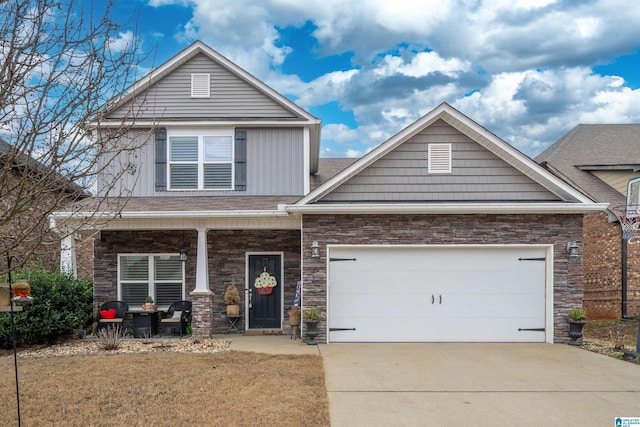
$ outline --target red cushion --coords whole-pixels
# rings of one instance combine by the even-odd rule
[[[109,309],[107,310],[100,310],[100,314],[101,318],[108,319],[114,319],[116,316],[116,310],[114,309]]]

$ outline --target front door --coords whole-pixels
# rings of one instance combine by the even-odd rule
[[[283,285],[282,282],[282,256],[277,254],[248,255],[248,287],[249,329],[281,329],[281,298]]]

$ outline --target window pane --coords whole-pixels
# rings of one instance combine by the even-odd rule
[[[204,164],[204,188],[219,188],[230,189],[232,186],[231,174],[232,168],[232,164]]]
[[[178,165],[174,164],[170,166],[170,183],[171,189],[198,189],[198,165],[184,165],[182,164]]]
[[[167,280],[182,281],[182,264],[178,256],[156,256],[154,261],[155,265],[155,280]]]
[[[169,305],[176,301],[182,300],[182,283],[155,283],[155,300],[157,304],[164,305]]]
[[[232,161],[232,136],[203,136],[204,144],[204,161]]]
[[[189,137],[170,137],[170,161],[198,161],[198,137],[194,136]]]
[[[148,256],[122,256],[120,259],[120,281],[148,281],[149,277],[148,272]]]
[[[143,304],[145,302],[145,298],[149,295],[148,283],[122,283],[121,286],[122,294],[120,299],[131,305]]]

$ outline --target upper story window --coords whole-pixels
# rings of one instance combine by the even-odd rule
[[[200,133],[170,134],[168,138],[169,157],[169,190],[175,190],[229,190],[233,189],[234,163],[234,138],[232,129],[222,130],[204,131]]]
[[[206,73],[192,73],[191,76],[191,98],[210,98],[210,74]]]
[[[436,174],[441,173],[452,173],[452,167],[451,144],[428,144],[428,173]]]
[[[158,305],[165,307],[176,301],[184,299],[185,290],[184,267],[178,254],[118,254],[118,299],[127,303],[131,306],[141,306],[147,296],[152,296]]]

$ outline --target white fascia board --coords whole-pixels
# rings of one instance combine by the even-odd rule
[[[128,121],[114,120],[105,120],[98,122],[93,122],[89,124],[90,128],[114,128],[130,126],[149,128],[158,127],[207,127],[218,126],[222,127],[226,126],[247,128],[248,127],[260,127],[264,126],[275,127],[286,127],[312,125],[317,125],[321,123],[318,119],[309,120],[303,119],[288,119],[266,120],[262,119],[256,120],[244,120],[240,121],[236,120],[208,120],[132,120]]]
[[[556,195],[559,190],[565,192],[570,196],[583,203],[592,203],[591,199],[545,169],[532,159],[475,122],[467,117],[453,110],[443,114],[441,118],[458,130],[465,134],[488,150],[492,152],[514,167],[530,177]],[[452,123],[451,119],[461,123],[473,132],[469,132],[457,123]],[[540,182],[540,178],[558,188],[551,188],[543,182]],[[493,143],[486,146],[483,142],[483,138]],[[499,150],[503,151],[509,157],[505,157]]]
[[[307,195],[295,203],[298,205],[303,205],[313,201],[325,195],[369,165],[393,150],[398,144],[409,138],[432,122],[438,119],[447,104],[442,104],[420,119],[402,130],[398,133],[379,145],[367,154]]]
[[[111,212],[57,212],[51,215],[54,218],[68,219],[66,218],[77,219],[89,218],[96,219],[110,219],[114,218],[123,219],[151,219],[182,218],[253,218],[276,217],[288,217],[289,213],[284,210],[248,210],[246,211],[155,211],[121,212],[117,213]]]
[[[592,203],[593,201],[583,194],[548,171],[531,159],[446,103],[442,104],[383,143],[307,195],[295,204],[300,205],[308,204],[324,196],[356,174],[437,120],[442,119],[478,143],[504,160],[512,166],[529,176],[533,175],[533,179],[551,192],[560,196],[559,192],[568,195],[581,203]],[[483,144],[483,139],[491,142],[492,144]]]
[[[293,213],[314,214],[576,214],[602,211],[607,208],[608,203],[497,203],[493,204],[479,203],[440,203],[436,204],[420,203],[404,204],[400,203],[388,204],[377,204],[365,203],[361,204],[334,203],[330,204],[296,205],[287,205],[286,210]]]
[[[319,120],[303,109],[260,80],[225,57],[200,41],[197,41],[139,80],[127,89],[129,93],[128,99],[136,95],[139,91],[144,90],[156,81],[160,79],[186,61],[200,52],[208,56],[248,83],[258,88],[274,100],[293,112],[309,120]]]

